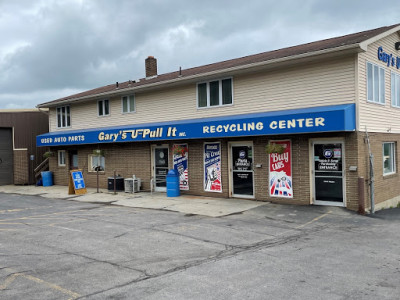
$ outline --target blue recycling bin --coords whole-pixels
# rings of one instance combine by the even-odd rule
[[[167,187],[167,197],[176,197],[180,196],[180,189],[179,176],[178,172],[174,169],[172,169],[168,171],[166,179]]]
[[[50,171],[43,171],[45,172],[41,172],[42,180],[42,185],[45,186],[52,186],[53,184],[53,173]]]

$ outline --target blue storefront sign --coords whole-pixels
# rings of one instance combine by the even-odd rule
[[[382,46],[381,45],[378,49],[377,53],[378,59],[379,60],[385,63],[386,63],[387,67],[391,67],[389,66],[396,67],[398,70],[400,67],[400,57],[396,56],[391,53],[390,54],[384,51]]]
[[[325,132],[354,131],[356,127],[355,122],[355,104],[340,105],[259,113],[189,120],[123,126],[69,131],[57,131],[37,136],[37,146],[48,146],[71,145],[106,143],[125,142],[170,140],[219,138],[230,137],[291,134]]]

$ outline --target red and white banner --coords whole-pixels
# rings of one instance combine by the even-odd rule
[[[291,155],[291,140],[284,140],[282,141],[271,141],[270,143],[278,144],[282,146],[284,150],[282,154],[276,153],[269,153],[269,190],[270,196],[274,197],[293,198],[292,172]]]
[[[205,181],[204,186],[204,190],[210,192],[222,192],[222,188],[221,181],[222,183],[221,174],[221,154],[220,152],[221,146],[219,142],[214,143],[204,143],[204,179]]]

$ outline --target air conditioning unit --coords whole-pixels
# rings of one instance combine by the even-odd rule
[[[128,178],[124,180],[124,191],[127,193],[132,193],[133,191],[133,180],[132,178]]]
[[[133,178],[129,178],[125,179],[124,184],[124,189],[126,193],[135,193],[140,192],[141,186],[141,179],[134,176]]]

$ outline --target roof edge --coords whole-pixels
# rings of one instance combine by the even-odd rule
[[[0,109],[0,113],[15,113],[32,112],[43,112],[48,110],[45,107],[44,109],[38,108],[27,108],[25,109]]]
[[[94,100],[99,97],[115,95],[125,93],[140,91],[151,89],[174,83],[190,81],[199,78],[212,76],[229,72],[238,72],[253,68],[276,64],[288,61],[301,59],[338,52],[359,52],[365,50],[360,45],[360,43],[351,44],[342,46],[315,51],[274,59],[248,64],[227,68],[199,74],[176,78],[172,79],[129,88],[122,89],[106,92],[68,99],[51,104],[49,102],[36,105],[37,108],[46,108],[55,107],[83,100],[89,101]]]
[[[396,24],[398,25],[393,25],[396,26],[386,31],[372,37],[360,43],[360,47],[365,51],[367,51],[368,45],[369,45],[375,42],[392,34],[398,31],[400,31],[400,24]]]

